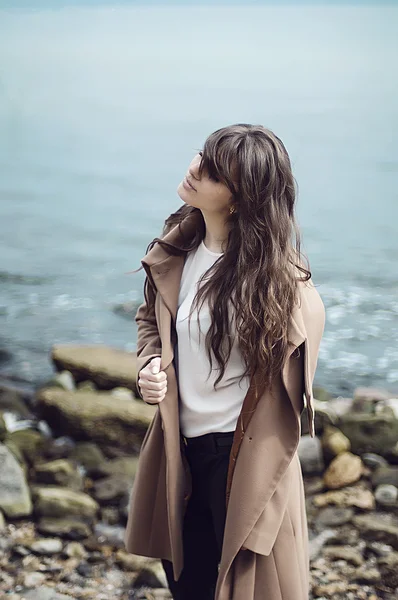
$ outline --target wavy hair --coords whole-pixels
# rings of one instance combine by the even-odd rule
[[[304,267],[299,228],[295,217],[296,185],[288,153],[282,141],[271,131],[263,126],[242,123],[223,127],[210,134],[204,142],[198,177],[206,176],[221,181],[229,188],[236,211],[228,216],[229,231],[224,254],[203,274],[191,307],[190,318],[195,308],[201,309],[204,302],[208,302],[211,324],[204,340],[211,370],[215,356],[220,372],[214,384],[214,390],[223,377],[232,347],[233,335],[238,335],[238,343],[245,366],[244,376],[252,376],[257,369],[261,370],[265,384],[271,386],[273,378],[280,374],[288,349],[288,327],[290,315],[297,298],[298,281],[308,281],[311,277],[308,260],[305,256],[308,268]],[[193,237],[182,250],[161,239],[191,213],[200,209],[185,204],[165,220],[162,236],[154,239],[148,246],[147,252],[158,242],[172,255],[196,249],[206,235],[203,217]],[[147,300],[150,282],[145,280],[145,297]],[[230,301],[234,310],[232,322],[229,310]]]

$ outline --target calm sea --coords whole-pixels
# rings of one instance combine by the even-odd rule
[[[261,123],[273,129],[284,141],[290,153],[299,187],[298,218],[315,282],[326,306],[327,320],[315,382],[338,394],[348,394],[358,385],[378,385],[398,392],[398,150],[397,5],[269,4],[207,6],[91,3],[86,7],[59,3],[36,4],[0,3],[0,373],[35,383],[52,372],[48,356],[53,342],[104,343],[135,350],[136,323],[113,312],[116,305],[142,298],[143,272],[127,276],[126,271],[137,268],[150,240],[159,233],[165,218],[182,204],[175,191],[194,153],[211,131],[235,122]]]

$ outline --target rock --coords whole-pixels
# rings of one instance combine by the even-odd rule
[[[326,546],[323,550],[323,556],[329,559],[334,560],[344,560],[356,566],[362,565],[364,561],[362,554],[356,549],[342,546]]]
[[[385,457],[395,445],[398,438],[398,419],[390,415],[381,414],[377,415],[358,413],[353,413],[345,415],[341,418],[338,425],[340,430],[350,439],[352,452],[359,455],[370,452],[378,454]]]
[[[309,540],[309,557],[311,561],[315,559],[320,553],[323,547],[328,541],[330,539],[334,537],[334,531],[330,529],[325,529],[314,537]]]
[[[82,521],[72,518],[58,518],[42,517],[36,526],[39,533],[50,535],[56,535],[65,538],[75,540],[80,540],[89,537],[91,533],[90,527]]]
[[[32,493],[34,500],[36,514],[41,516],[56,517],[62,517],[77,516],[83,518],[94,518],[99,510],[99,504],[86,493],[73,491],[63,487],[49,486],[32,486],[32,487]]]
[[[390,552],[389,554],[383,557],[378,560],[378,566],[380,570],[383,581],[385,584],[394,589],[398,587],[398,552]]]
[[[94,381],[98,388],[108,390],[118,386],[126,387],[130,389],[137,395],[136,386],[136,353],[131,353],[118,349],[103,345],[85,345],[63,344],[52,346],[51,359],[58,370],[68,369],[72,373],[74,378],[77,383],[88,379]]]
[[[311,438],[310,435],[302,435],[300,438],[298,448],[298,454],[303,474],[321,473],[324,467],[321,443],[318,437]]]
[[[337,428],[330,425],[325,425],[324,431],[321,440],[322,447],[325,455],[329,458],[336,456],[343,452],[350,451],[351,444],[349,439]]]
[[[122,476],[128,477],[132,481],[136,474],[138,463],[138,457],[132,457],[122,457],[102,462],[97,468],[90,469],[90,477]]]
[[[46,446],[44,450],[43,455],[46,459],[53,460],[64,458],[68,458],[74,449],[76,445],[74,440],[68,436],[62,436],[55,438],[48,440]]]
[[[120,549],[116,551],[115,562],[126,571],[138,571],[149,563],[154,562],[155,559],[145,557],[129,553]]]
[[[99,446],[92,442],[77,442],[75,449],[71,452],[70,458],[74,459],[86,469],[87,473],[91,475],[92,472],[98,470],[102,464],[106,459],[102,451]]]
[[[314,586],[313,591],[316,598],[327,599],[325,598],[345,597],[347,584],[345,581],[338,581],[330,583],[324,583]]]
[[[17,447],[23,458],[28,464],[33,464],[36,459],[40,458],[42,452],[46,444],[47,439],[41,432],[34,429],[24,429],[8,433],[4,441],[6,445],[12,444]]]
[[[54,538],[43,538],[35,541],[30,545],[30,549],[34,552],[38,554],[45,555],[51,555],[61,553],[63,545],[60,539]]]
[[[40,483],[52,484],[71,488],[72,490],[79,491],[83,489],[83,478],[81,474],[77,469],[75,464],[72,461],[64,459],[58,459],[53,461],[36,465],[35,469],[36,477],[36,481]]]
[[[94,533],[101,542],[109,544],[118,548],[124,548],[124,538],[125,528],[121,526],[114,526],[108,525],[100,522],[95,524],[94,529]]]
[[[111,395],[116,397],[119,398],[127,400],[134,400],[134,396],[132,392],[132,391],[127,388],[123,387],[116,387],[111,390]]]
[[[371,491],[358,486],[350,486],[343,489],[328,491],[325,493],[314,496],[313,502],[316,507],[322,507],[331,504],[341,507],[355,507],[364,510],[373,510],[375,507],[375,500]]]
[[[93,487],[92,492],[93,497],[101,504],[116,503],[128,493],[132,485],[132,481],[130,477],[117,475],[113,476],[107,477],[96,482]]]
[[[21,396],[17,391],[11,390],[0,390],[0,412],[10,412],[25,418],[30,418],[32,415],[31,411]]]
[[[353,573],[349,576],[351,580],[357,581],[361,583],[368,584],[376,583],[380,581],[381,577],[379,570],[369,565],[365,564],[356,569]]]
[[[52,385],[57,382],[61,388],[68,391],[74,391],[76,388],[72,373],[67,370],[63,370],[63,371],[55,374],[51,383]]]
[[[151,588],[167,588],[167,580],[162,565],[158,562],[153,562],[155,563],[148,564],[140,570],[134,582],[135,587],[145,586]]]
[[[127,401],[117,398],[106,392],[68,392],[55,388],[49,388],[40,390],[37,398],[38,408],[41,414],[59,434],[67,434],[79,439],[88,439],[103,444],[110,444],[122,447],[131,452],[140,447],[148,426],[156,411],[156,407],[145,404],[142,400]]]
[[[362,460],[364,464],[368,467],[372,469],[376,469],[382,466],[388,466],[388,461],[383,457],[377,454],[373,453],[364,453],[361,457]]]
[[[80,391],[86,391],[93,392],[97,390],[97,389],[93,381],[87,380],[85,380],[78,384],[77,389]]]
[[[387,466],[385,467],[380,467],[374,471],[371,478],[372,484],[375,487],[382,484],[389,484],[398,487],[398,467],[393,467]]]
[[[315,521],[317,526],[319,531],[327,527],[334,527],[342,525],[351,521],[354,511],[350,508],[326,507],[318,513]]]
[[[42,586],[33,590],[29,590],[28,592],[24,593],[24,600],[76,600],[76,598],[72,596],[68,595],[60,594],[58,593],[52,588]]]
[[[29,516],[32,512],[32,504],[28,486],[26,482],[24,474],[20,465],[7,447],[0,443],[0,508],[8,518],[22,517]]]
[[[7,434],[7,429],[5,421],[3,416],[0,412],[0,441],[4,441],[3,440]]]
[[[88,554],[86,550],[83,545],[78,542],[71,542],[66,545],[66,546],[64,550],[64,554],[70,558],[84,559],[86,558]]]
[[[0,511],[0,533],[3,532],[6,528],[6,524],[4,516],[1,510]],[[0,550],[1,552],[1,547]]]
[[[29,588],[35,588],[39,586],[45,582],[46,576],[44,573],[34,571],[32,572],[28,572],[23,574],[23,583],[24,587]]]
[[[377,487],[375,491],[375,495],[376,501],[380,504],[384,506],[391,506],[398,505],[398,488],[393,485],[387,484],[382,484]]]
[[[396,550],[398,550],[398,524],[390,519],[383,518],[384,516],[370,513],[365,515],[355,515],[352,521],[354,526],[358,528],[362,537],[367,540],[374,541],[380,541],[390,545]]]
[[[359,456],[356,456],[350,452],[343,452],[333,459],[323,476],[323,480],[327,488],[332,489],[340,488],[353,483],[359,480],[363,471],[363,465]]]
[[[313,386],[313,395],[316,400],[323,402],[327,402],[331,400],[332,399],[332,395],[325,389],[319,386]]]
[[[386,401],[393,396],[386,390],[377,388],[369,387],[359,387],[355,389],[353,397],[355,407],[359,408],[368,402],[377,403]]]

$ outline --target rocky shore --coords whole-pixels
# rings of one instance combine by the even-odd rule
[[[58,345],[52,348],[51,358],[56,371],[52,379],[30,393],[4,383],[0,387],[0,600],[65,600],[76,599],[117,600],[164,600],[170,597],[160,561],[125,553],[123,541],[129,496],[136,469],[138,452],[147,427],[156,409],[136,397],[136,355],[103,346]],[[304,478],[310,543],[311,583],[310,599],[354,600],[371,599],[393,600],[398,597],[398,400],[384,390],[358,388],[351,398],[332,398],[325,390],[314,388],[317,437],[307,435],[306,414],[302,414],[302,435],[299,446],[299,455]]]

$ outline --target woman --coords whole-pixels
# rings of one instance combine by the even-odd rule
[[[308,536],[302,475],[297,450],[301,429],[301,414],[305,405],[310,435],[315,436],[312,387],[325,320],[325,308],[300,254],[300,235],[295,219],[295,187],[288,153],[278,136],[260,125],[238,124],[218,129],[207,138],[202,150],[195,155],[177,191],[185,205],[167,219],[162,237],[153,239],[142,262],[147,274],[144,288],[145,300],[137,310],[137,389],[144,401],[158,407],[141,446],[139,464],[132,492],[125,541],[127,551],[161,559],[174,600],[308,600],[309,577]]]

